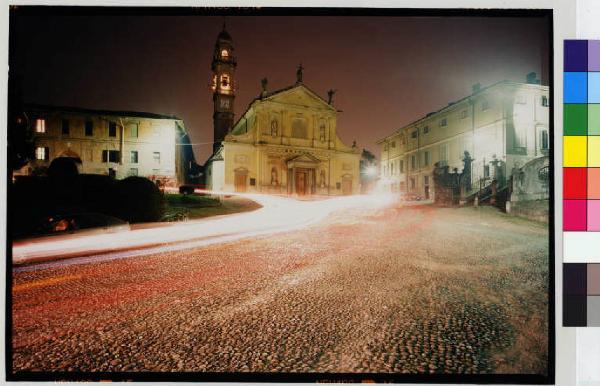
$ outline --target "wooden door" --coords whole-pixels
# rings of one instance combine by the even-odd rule
[[[247,186],[246,187],[247,181],[247,173],[241,173],[237,172],[235,173],[234,184],[235,192],[246,192]]]
[[[302,171],[297,171],[296,174],[295,179],[295,183],[296,193],[299,195],[305,195],[306,193],[307,173]]]
[[[345,195],[351,195],[352,193],[352,179],[350,178],[343,178],[342,181],[342,194]]]

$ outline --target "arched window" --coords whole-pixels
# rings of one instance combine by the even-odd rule
[[[227,59],[229,57],[229,53],[228,50],[224,49],[221,52],[221,56],[223,59]]]

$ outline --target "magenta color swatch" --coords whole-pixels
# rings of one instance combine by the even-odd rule
[[[587,200],[587,231],[600,231],[600,200]]]
[[[586,200],[563,200],[563,230],[568,231],[586,231],[587,229],[586,219],[587,215],[586,206]]]
[[[600,40],[589,40],[588,43],[588,71],[600,71]]]

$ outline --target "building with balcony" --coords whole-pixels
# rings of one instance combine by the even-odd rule
[[[433,171],[435,166],[448,166],[450,170],[461,171],[466,153],[472,159],[469,186],[471,191],[478,191],[495,179],[501,187],[505,185],[513,170],[536,158],[548,155],[550,147],[549,118],[549,87],[540,84],[533,73],[528,75],[526,83],[502,81],[485,88],[475,85],[472,94],[404,126],[377,142],[381,146],[380,169],[381,182],[391,191],[422,199],[434,199]]]

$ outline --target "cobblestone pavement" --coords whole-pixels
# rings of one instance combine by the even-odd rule
[[[15,370],[74,371],[228,371],[458,373],[545,373],[547,357],[548,227],[502,214],[490,208],[442,209],[424,206],[407,208],[391,207],[375,211],[352,210],[330,216],[325,222],[297,231],[180,252],[13,274],[13,356]]]

